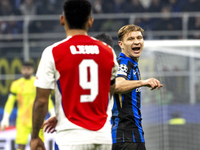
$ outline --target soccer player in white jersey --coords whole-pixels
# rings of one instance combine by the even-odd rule
[[[33,110],[33,129],[31,137],[31,150],[35,150],[39,148],[45,150],[44,142],[38,137],[38,133],[41,127],[47,112],[48,101],[48,97],[52,89],[55,89],[56,105],[56,117],[58,121],[56,128],[56,140],[59,150],[91,150],[107,150],[111,149],[111,129],[110,120],[112,105],[112,101],[109,100],[109,93],[113,93],[115,88],[115,79],[118,68],[115,54],[112,48],[108,45],[87,35],[88,29],[92,26],[93,20],[91,17],[91,4],[86,0],[68,0],[63,4],[64,11],[60,18],[61,25],[63,25],[67,34],[67,38],[46,48],[43,53],[36,75],[35,85],[37,88],[37,92]]]

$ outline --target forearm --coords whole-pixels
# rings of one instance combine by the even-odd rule
[[[115,94],[116,93],[126,93],[130,92],[135,89],[139,87],[143,86],[143,80],[118,80],[120,81],[116,80]]]
[[[38,134],[41,127],[48,111],[48,100],[49,99],[45,100],[41,98],[36,98],[35,103],[34,101],[33,112],[32,120],[33,122],[33,126],[31,138],[34,139],[38,138]]]
[[[10,115],[12,111],[16,100],[16,96],[12,94],[9,94],[9,96],[5,105],[4,112],[4,113],[8,113]]]

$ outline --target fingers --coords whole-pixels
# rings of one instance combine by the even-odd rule
[[[53,133],[55,130],[55,128],[52,124],[48,124],[45,128],[44,132],[51,133]]]
[[[42,130],[44,127],[48,122],[48,120],[44,121],[41,127]]]
[[[52,117],[52,118],[47,119],[49,120],[44,121],[44,122],[41,128],[43,128],[45,126],[44,132],[51,133],[55,132],[56,131],[55,128],[57,124],[57,120],[56,117]]]
[[[160,81],[154,78],[152,78],[148,80],[148,83],[151,88],[151,90],[153,90],[157,88],[158,90],[162,87],[164,86],[160,83]]]

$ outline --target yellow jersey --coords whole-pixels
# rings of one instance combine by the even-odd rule
[[[5,106],[5,110],[3,110],[9,114],[11,113],[14,106],[15,101],[17,100],[17,108],[18,106],[17,114],[16,125],[20,125],[28,127],[32,127],[32,110],[36,94],[36,88],[34,85],[35,77],[33,76],[32,75],[30,79],[25,79],[24,77],[20,78],[19,79],[12,82],[10,89],[10,93],[7,101]],[[48,109],[50,110],[54,108],[54,105],[50,97],[49,99],[49,105]]]

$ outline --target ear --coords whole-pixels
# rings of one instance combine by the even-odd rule
[[[92,27],[94,20],[91,16],[88,21],[88,28]]]
[[[64,15],[60,15],[60,23],[63,27],[65,24],[65,19]]]
[[[118,45],[119,45],[121,49],[123,49],[123,45],[122,41],[118,41]]]

